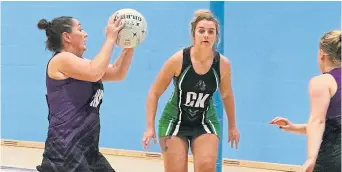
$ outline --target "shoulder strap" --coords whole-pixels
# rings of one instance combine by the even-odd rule
[[[59,52],[55,52],[52,56],[48,61],[46,67],[46,80],[50,79],[49,78],[48,73],[48,66],[53,57],[57,55]],[[46,91],[45,96],[48,108],[48,115],[49,113],[48,117],[48,121],[50,118],[50,105],[48,99],[48,95]],[[47,85],[45,86],[47,87]],[[47,92],[47,88],[46,89]],[[46,82],[47,84],[47,81]]]
[[[48,66],[53,57],[57,55],[59,52],[55,52],[48,61],[46,67],[46,75],[48,71]]]
[[[184,48],[183,51],[183,58],[181,74],[190,64],[191,66],[190,51],[191,47],[186,47],[188,48]]]
[[[219,52],[217,51],[216,50],[214,57],[214,58],[212,66],[216,72],[218,76],[218,78],[221,78],[220,75],[220,59],[221,57]],[[219,80],[220,83],[220,79]]]

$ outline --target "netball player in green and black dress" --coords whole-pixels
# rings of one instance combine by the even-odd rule
[[[229,140],[237,146],[239,139],[239,133],[236,127],[235,118],[234,98],[231,86],[231,71],[230,62],[213,48],[214,44],[218,37],[219,30],[217,21],[209,11],[200,10],[196,12],[194,20],[191,24],[192,27],[193,45],[183,49],[176,53],[167,60],[159,74],[149,93],[147,101],[147,129],[144,135],[143,142],[144,146],[148,148],[150,137],[156,139],[154,126],[156,110],[159,98],[167,88],[173,78],[175,89],[163,112],[161,119],[159,120],[158,135],[163,154],[165,170],[167,172],[187,172],[189,141],[194,158],[195,172],[201,169],[202,172],[214,172],[216,169],[216,161],[218,152],[219,138],[221,130],[214,105],[213,96],[214,92],[219,90],[227,113],[229,129]]]

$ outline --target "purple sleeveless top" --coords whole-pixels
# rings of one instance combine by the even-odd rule
[[[99,111],[102,103],[103,91],[103,85],[101,81],[97,82],[93,82],[83,81],[71,78],[63,80],[56,80],[49,77],[46,71],[46,82],[47,92],[46,96],[49,112],[48,118],[49,122],[48,135],[46,141],[46,146],[44,155],[51,158],[61,158],[65,161],[71,160],[70,157],[76,158],[78,156],[70,156],[62,158],[65,155],[75,154],[79,155],[83,154],[92,147],[96,148],[98,144],[98,139],[100,131],[100,126]]]
[[[333,133],[341,133],[341,68],[336,68],[324,74],[329,74],[333,76],[337,84],[337,88],[336,92],[333,97],[331,97],[329,106],[327,111],[326,118],[326,125],[324,135],[327,136]]]
[[[329,106],[327,113],[327,119],[333,119],[341,116],[341,68],[336,68],[328,72],[326,72],[333,76],[337,84],[337,90],[334,96],[331,98]]]

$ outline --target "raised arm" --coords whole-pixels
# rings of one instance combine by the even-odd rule
[[[106,39],[99,53],[91,60],[84,59],[77,56],[71,53],[67,52],[62,52],[58,54],[51,60],[51,64],[57,71],[61,73],[67,77],[69,77],[81,80],[90,81],[94,82],[100,80],[103,76],[107,69],[110,61],[110,57],[112,56],[113,50],[117,37],[118,32],[123,28],[123,23],[120,24],[120,20],[116,20],[114,23],[114,15],[108,20],[108,24],[106,30]]]
[[[102,76],[102,81],[117,81],[124,80],[127,74],[132,60],[134,50],[133,48],[129,48],[127,49],[123,49],[122,53],[120,55],[113,64],[110,64],[107,69],[103,77]]]
[[[99,54],[95,56],[93,60],[84,59],[77,56],[71,53],[67,52],[62,52],[57,55],[51,62],[52,65],[56,66],[56,69],[63,74],[68,77],[73,78],[80,80],[95,82],[101,79],[108,67],[115,43],[113,40],[106,40]]]

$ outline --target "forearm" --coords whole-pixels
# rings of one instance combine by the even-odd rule
[[[149,93],[146,104],[146,111],[147,117],[146,115],[147,121],[146,120],[147,124],[148,129],[149,127],[154,128],[155,126],[155,117],[158,104],[158,97],[154,94]]]
[[[236,126],[235,113],[235,105],[234,96],[232,95],[230,96],[224,97],[222,100],[223,102],[227,117],[228,121],[229,128],[230,127],[234,127]]]
[[[123,51],[119,57],[115,61],[112,65],[115,68],[117,68],[117,71],[120,76],[125,77],[127,73],[132,60],[133,54],[133,50],[123,50]]]
[[[112,81],[123,80],[125,77],[128,71],[133,55],[133,50],[129,49],[125,50],[123,50],[123,51],[113,64],[108,67],[107,70],[102,78],[103,81]]]
[[[295,133],[298,134],[307,134],[307,130],[306,132],[307,128],[307,124],[292,124],[294,125],[294,129],[290,131]]]
[[[319,151],[323,135],[325,126],[325,122],[321,120],[317,119],[310,119],[307,125],[307,131],[306,129],[307,135],[308,153],[308,158],[311,158],[316,159]]]
[[[105,72],[108,65],[109,64],[111,55],[112,55],[115,43],[115,41],[108,39],[104,42],[104,43],[102,47],[100,52],[95,56],[93,60],[90,61],[91,65],[95,70],[93,71],[97,71],[98,75],[100,75],[102,76]]]

